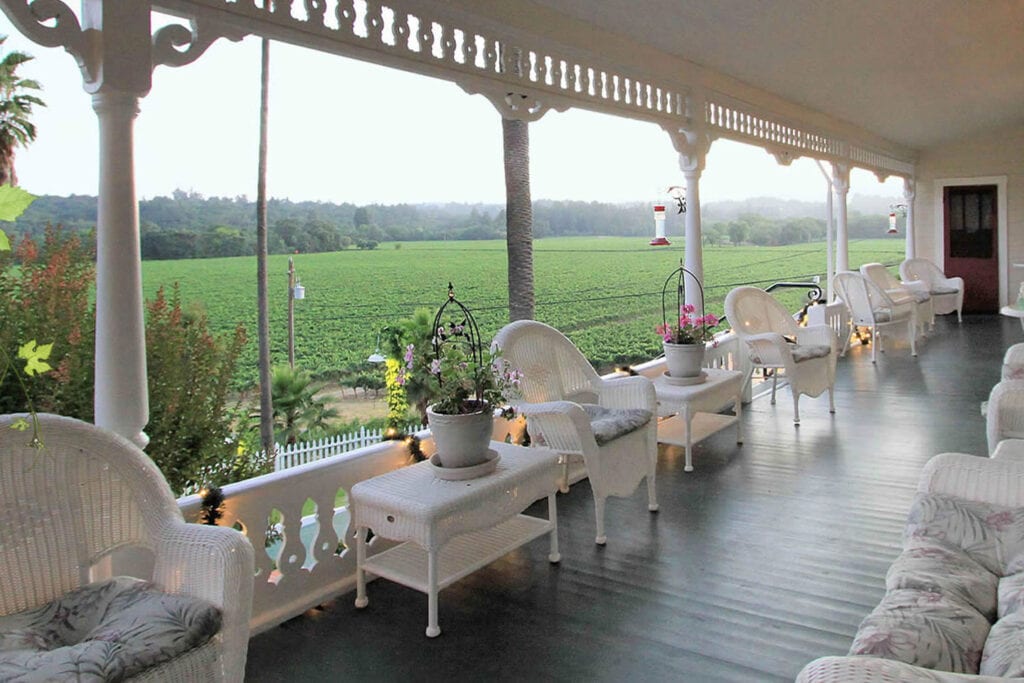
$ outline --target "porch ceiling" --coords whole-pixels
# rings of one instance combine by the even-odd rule
[[[534,0],[536,3],[607,31],[677,56],[860,127],[904,146],[920,149],[985,130],[1024,122],[1024,4],[1017,0],[969,2],[962,0],[861,0],[854,2],[731,0],[601,0]]]

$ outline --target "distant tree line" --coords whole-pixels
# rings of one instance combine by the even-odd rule
[[[359,206],[349,203],[269,201],[270,224],[269,247],[270,253],[307,253],[336,251],[351,248],[374,249],[382,242],[496,239],[505,238],[505,207],[485,204],[408,204]],[[177,190],[170,196],[140,201],[141,250],[143,259],[178,259],[252,255],[255,249],[255,206],[247,197],[221,198]],[[709,244],[784,245],[825,239],[824,204],[758,197],[740,202],[711,203],[702,207],[704,240]],[[534,202],[534,237],[605,235],[646,236],[654,232],[650,203],[612,203],[541,200]],[[47,225],[62,225],[67,232],[91,232],[95,226],[96,197],[73,194],[68,197],[42,196],[15,222],[13,233],[43,236]],[[874,197],[862,199],[867,212],[850,211],[849,236],[855,238],[884,236],[886,226],[884,205],[889,199]],[[667,229],[670,235],[683,235],[683,216],[669,212]]]

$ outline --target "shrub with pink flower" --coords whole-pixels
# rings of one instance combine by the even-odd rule
[[[691,304],[685,304],[680,307],[680,314],[677,323],[664,323],[657,325],[655,329],[665,342],[677,344],[692,344],[705,343],[713,340],[712,328],[716,327],[720,321],[718,317],[709,313],[702,316],[696,316],[696,307]]]

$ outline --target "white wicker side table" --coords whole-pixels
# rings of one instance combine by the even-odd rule
[[[495,472],[475,479],[452,481],[438,479],[427,461],[357,483],[350,490],[350,501],[357,538],[357,609],[367,606],[365,575],[366,571],[428,594],[428,637],[438,636],[438,591],[520,546],[547,533],[550,537],[549,562],[558,563],[556,494],[561,472],[557,452],[542,448],[526,448],[493,441],[490,447],[501,456]],[[381,537],[405,543],[367,558],[367,529]],[[548,519],[518,514],[545,495],[548,499]]]
[[[685,447],[685,472],[693,471],[692,458],[692,445],[733,424],[737,426],[737,443],[743,443],[740,422],[744,377],[742,372],[720,369],[704,369],[708,377],[704,383],[686,386],[673,385],[662,375],[654,379],[660,417],[671,416],[658,424],[658,442]],[[731,403],[736,416],[722,415],[717,412]]]

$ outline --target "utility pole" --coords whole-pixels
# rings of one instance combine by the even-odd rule
[[[288,316],[288,360],[290,368],[294,370],[295,364],[294,320],[294,312],[295,290],[296,283],[293,257],[289,256],[288,265],[288,308],[287,312]]]

